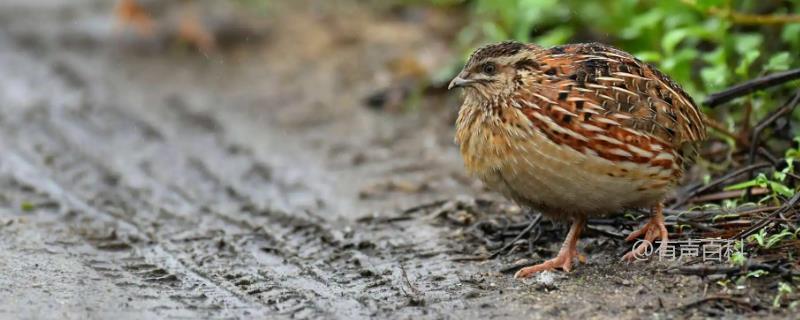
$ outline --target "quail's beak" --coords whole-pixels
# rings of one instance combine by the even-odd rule
[[[458,87],[463,87],[468,85],[474,82],[474,80],[464,78],[463,74],[460,74],[454,78],[449,84],[448,86],[448,90]]]

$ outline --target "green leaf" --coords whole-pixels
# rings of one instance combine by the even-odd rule
[[[562,26],[554,29],[536,38],[535,42],[539,45],[547,47],[548,46],[553,46],[563,44],[567,42],[574,35],[574,31],[572,27],[568,26]]]
[[[26,201],[25,201],[20,204],[20,209],[23,211],[28,212],[33,211],[36,207],[33,203]]]
[[[716,91],[721,89],[725,87],[730,79],[729,72],[729,68],[724,65],[719,65],[703,68],[700,72],[701,78],[705,86],[706,90],[712,91]]]
[[[742,55],[740,62],[735,71],[736,74],[742,77],[748,76],[749,68],[754,61],[760,56],[760,51],[747,51]]]
[[[732,264],[736,266],[744,266],[747,261],[747,257],[742,252],[738,251],[734,253],[729,257],[731,264]]]
[[[659,52],[655,51],[643,51],[633,55],[635,56],[641,60],[647,62],[654,62],[652,63],[660,62],[662,58],[662,56]]]
[[[657,27],[659,23],[661,23],[664,17],[663,11],[656,9],[652,9],[640,15],[637,15],[631,18],[629,23],[620,32],[620,37],[627,39],[635,39],[639,37],[644,33],[646,29],[652,29]]]
[[[753,33],[747,34],[741,34],[731,38],[734,42],[734,46],[736,50],[739,54],[745,54],[752,51],[760,51],[763,41],[763,37],[761,34]]]
[[[766,243],[764,247],[767,248],[771,248],[782,240],[787,237],[790,237],[794,234],[785,228],[781,233],[773,235],[770,236]]]
[[[781,35],[781,39],[786,42],[791,44],[796,49],[800,49],[800,24],[786,24],[783,28]]]
[[[509,34],[499,25],[495,23],[491,22],[486,22],[483,26],[483,31],[486,35],[489,40],[493,41],[497,41],[506,40],[509,38]]]
[[[784,71],[789,69],[791,64],[791,57],[789,52],[784,51],[779,53],[772,56],[764,67],[764,70],[769,71]]]
[[[683,28],[679,29],[674,29],[670,31],[662,37],[661,46],[666,55],[671,55],[674,53],[675,49],[679,43],[685,39],[689,34],[688,29]]]
[[[752,187],[766,187],[766,183],[762,180],[758,180],[760,179],[758,178],[752,180],[746,181],[725,187],[723,190],[727,191],[744,189]],[[766,179],[765,176],[764,179]]]
[[[760,269],[757,270],[751,271],[746,274],[746,277],[749,278],[758,278],[764,275],[770,274],[767,271]]]

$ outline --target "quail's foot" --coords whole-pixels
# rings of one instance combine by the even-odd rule
[[[661,250],[665,247],[668,241],[668,232],[664,223],[663,208],[663,204],[659,204],[652,209],[652,213],[653,215],[648,223],[640,229],[633,232],[626,238],[626,241],[631,241],[643,235],[645,236],[645,241],[623,257],[623,260],[628,261],[634,261],[648,255],[645,254],[650,246],[653,246],[654,242],[657,238],[660,239],[660,246],[654,253],[662,252]]]
[[[559,268],[567,272],[571,271],[572,262],[575,257],[581,262],[585,264],[586,258],[577,252],[577,245],[581,230],[585,224],[585,220],[581,219],[574,222],[571,227],[567,237],[560,250],[558,255],[554,258],[539,264],[527,267],[521,269],[515,274],[514,278],[526,278],[542,271],[552,270]]]

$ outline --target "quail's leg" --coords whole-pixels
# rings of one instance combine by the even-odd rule
[[[566,239],[561,248],[558,255],[554,258],[539,264],[527,267],[521,269],[515,274],[515,278],[524,278],[529,277],[538,272],[560,268],[565,271],[570,272],[573,258],[578,258],[580,262],[585,262],[585,258],[577,253],[577,245],[580,234],[585,224],[585,218],[577,218],[571,226]]]
[[[638,230],[631,233],[626,239],[627,242],[635,239],[644,234],[646,241],[630,252],[623,257],[623,260],[634,261],[637,257],[641,257],[648,247],[653,244],[656,238],[660,238],[661,242],[658,250],[664,249],[668,241],[668,233],[664,223],[663,208],[663,204],[660,203],[651,209],[652,216],[649,222],[645,226]]]

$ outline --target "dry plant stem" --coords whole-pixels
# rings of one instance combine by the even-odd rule
[[[711,108],[725,103],[736,98],[746,95],[750,93],[770,87],[782,84],[796,79],[800,79],[800,68],[772,74],[762,77],[750,80],[733,86],[729,88],[711,95],[703,102],[704,105]]]
[[[768,163],[758,163],[747,166],[726,174],[712,181],[706,185],[698,188],[689,192],[669,207],[671,209],[677,208],[685,204],[690,199],[696,196],[714,188],[742,174],[756,171],[765,168],[773,166]]]
[[[713,129],[723,135],[731,138],[735,140],[738,145],[746,145],[746,141],[744,139],[741,134],[736,134],[727,129],[724,125],[715,120],[709,118],[705,118],[704,123],[709,127]]]
[[[794,208],[800,198],[800,192],[797,192],[792,198],[787,201],[777,210],[772,213],[766,217],[762,218],[760,221],[749,228],[737,234],[734,238],[739,239],[743,239],[751,235],[767,225],[772,222],[775,217],[780,215]]]
[[[750,148],[748,158],[748,163],[752,165],[755,161],[756,152],[760,143],[759,142],[763,130],[779,118],[786,115],[791,115],[798,103],[800,103],[800,90],[797,90],[790,100],[786,102],[783,106],[776,110],[769,116],[763,120],[756,126],[755,126],[750,139]],[[748,179],[753,179],[753,174],[751,170],[748,175]],[[750,188],[748,188],[747,196],[750,197]]]
[[[781,160],[776,157],[764,147],[759,147],[756,153],[774,165],[778,165],[779,161]]]
[[[496,257],[501,253],[506,251],[513,246],[515,242],[519,240],[523,237],[531,232],[539,223],[541,219],[541,214],[537,214],[531,221],[527,227],[521,232],[511,241],[507,243],[500,249],[491,254],[487,259],[492,259]]]
[[[739,145],[746,145],[750,142],[746,140],[749,138],[748,132],[750,132],[752,112],[753,107],[752,106],[752,100],[748,100],[745,106],[744,114],[742,120],[742,127],[738,135],[737,135],[739,139],[745,143]]]
[[[736,12],[726,12],[712,7],[709,12],[716,15],[722,15],[727,17],[727,19],[736,24],[745,25],[760,25],[781,24],[800,23],[800,15],[791,14],[783,15],[759,15]]]
[[[746,306],[752,309],[756,307],[749,302],[741,299],[734,298],[730,296],[715,295],[713,296],[708,296],[686,304],[675,309],[686,309],[691,308],[710,301],[727,301],[735,303],[741,305]]]
[[[781,24],[800,23],[800,15],[791,14],[779,15],[763,15],[744,13],[731,10],[730,4],[727,4],[725,8],[710,7],[706,10],[708,14],[720,17],[726,19],[735,24],[746,25],[768,25]],[[683,2],[692,6],[697,6],[697,0],[683,0]]]
[[[732,190],[728,191],[723,191],[711,194],[699,196],[695,198],[689,199],[689,203],[704,203],[722,200],[729,199],[739,198],[745,196],[748,194],[747,190]],[[750,195],[762,195],[769,194],[769,189],[765,188],[752,188],[750,191]]]

